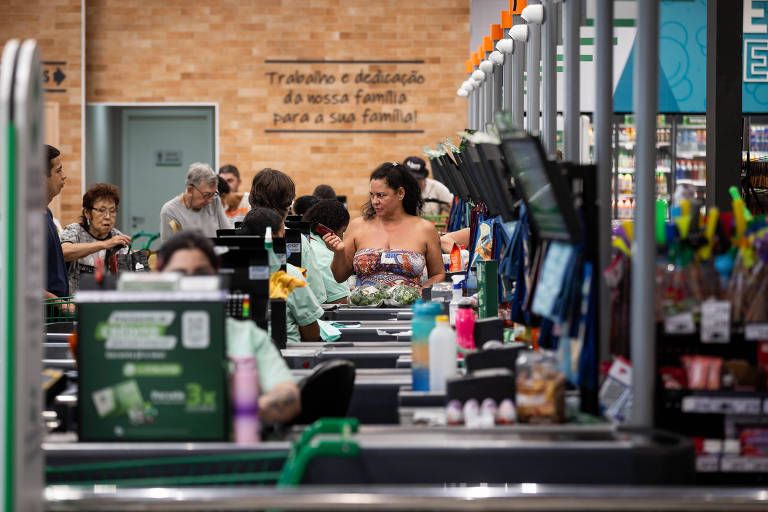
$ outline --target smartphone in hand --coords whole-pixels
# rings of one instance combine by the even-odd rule
[[[315,227],[315,231],[322,237],[329,233],[333,233],[335,232],[326,226],[320,223],[318,223]]]

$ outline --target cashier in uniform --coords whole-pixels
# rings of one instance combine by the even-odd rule
[[[321,236],[317,231],[318,223],[332,230],[337,237],[342,238],[349,224],[350,216],[347,210],[342,203],[335,199],[325,199],[319,201],[304,214],[301,220],[312,223],[312,230],[309,237],[310,241],[310,246],[314,254],[323,277],[326,293],[326,303],[346,303],[350,292],[346,282],[338,283],[333,275],[330,266],[333,259],[333,252],[327,248]]]
[[[286,266],[286,273],[291,276],[307,282],[307,286],[294,288],[288,296],[286,303],[286,338],[288,342],[311,341],[321,341],[320,325],[318,321],[322,316],[324,311],[309,282],[305,277],[302,270],[289,263]],[[243,235],[264,236],[267,227],[271,227],[275,237],[279,238],[284,237],[285,230],[282,216],[272,208],[254,207],[249,211],[243,222],[242,231]],[[320,285],[324,287],[320,273],[316,275],[320,280]]]
[[[285,423],[294,418],[301,410],[300,396],[299,391],[285,362],[265,331],[249,320],[238,320],[226,317],[227,354],[229,358],[253,356],[257,363],[259,382],[259,416],[263,420],[275,423]],[[157,269],[161,271],[173,271],[188,275],[215,275],[218,270],[218,260],[210,240],[195,230],[186,230],[172,236],[162,246],[157,253]]]

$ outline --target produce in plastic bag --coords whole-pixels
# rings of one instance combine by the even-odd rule
[[[385,301],[385,305],[395,307],[410,306],[421,297],[420,291],[418,288],[409,286],[404,284],[400,284],[390,287],[387,291],[387,297]]]
[[[382,305],[387,296],[386,291],[374,285],[364,285],[353,290],[348,298],[348,303],[351,305],[361,307],[378,307]]]

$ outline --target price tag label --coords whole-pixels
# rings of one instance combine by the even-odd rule
[[[768,340],[768,323],[757,323],[755,324],[747,324],[745,327],[745,340]]]
[[[268,266],[248,266],[249,276],[249,280],[268,280],[270,276],[270,270]]]
[[[695,332],[695,325],[692,312],[686,312],[669,316],[665,318],[665,332],[669,334],[691,334]]]
[[[696,472],[715,472],[719,471],[719,456],[714,456],[708,455],[706,456],[700,456],[696,457]]]
[[[730,342],[731,304],[727,301],[721,301],[709,300],[702,303],[701,320],[701,341],[704,343],[726,343]]]

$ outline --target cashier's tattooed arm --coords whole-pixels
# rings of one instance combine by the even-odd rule
[[[274,423],[284,423],[289,421],[295,417],[301,410],[300,397],[299,391],[296,385],[291,382],[284,382],[273,387],[270,391],[259,398],[259,406],[261,419]]]

